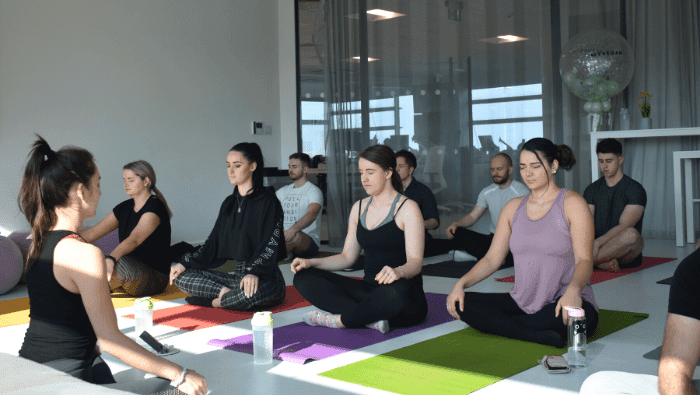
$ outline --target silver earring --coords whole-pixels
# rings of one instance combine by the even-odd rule
[[[554,169],[553,174],[556,174],[557,170],[555,170]]]

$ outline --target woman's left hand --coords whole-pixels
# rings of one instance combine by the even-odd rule
[[[401,278],[398,272],[398,268],[395,269],[388,266],[386,266],[375,276],[375,280],[380,284],[390,284]]]
[[[564,294],[559,300],[556,307],[555,312],[555,316],[559,316],[561,314],[563,321],[564,325],[568,325],[568,311],[563,307],[575,307],[582,308],[582,299],[579,293],[575,291],[568,287]]]
[[[244,289],[244,294],[249,298],[257,292],[259,279],[256,275],[249,274],[244,277],[240,284],[240,288]]]

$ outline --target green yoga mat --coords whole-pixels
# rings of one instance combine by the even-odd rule
[[[212,270],[226,273],[233,272],[235,268],[236,262],[235,260],[230,260],[221,266]],[[335,255],[338,253],[323,251],[319,251],[314,258],[321,258]],[[278,264],[287,264],[292,262],[292,259],[288,260],[283,260],[278,262]]]
[[[334,379],[401,394],[464,394],[473,392],[537,365],[537,360],[546,355],[560,355],[566,352],[566,348],[558,348],[486,334],[469,327],[465,329],[419,343],[319,374]],[[599,310],[599,325],[590,342],[625,328],[647,318],[649,314],[606,310]]]

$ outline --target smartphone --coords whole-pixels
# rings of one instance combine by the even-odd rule
[[[547,370],[550,373],[568,373],[571,369],[568,363],[563,356],[555,355],[546,355],[540,362]]]
[[[162,354],[167,352],[167,351],[162,343],[161,343],[146,331],[143,331],[139,337],[142,339],[158,353]]]

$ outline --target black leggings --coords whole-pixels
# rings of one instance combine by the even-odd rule
[[[342,324],[349,328],[361,327],[382,320],[388,320],[390,327],[400,327],[413,326],[422,323],[427,315],[428,309],[424,291],[421,285],[402,279],[389,284],[381,285],[375,285],[327,271],[314,268],[310,268],[298,272],[294,277],[294,285],[302,296],[313,305],[332,314],[340,314]]]
[[[478,260],[482,259],[486,254],[491,246],[494,235],[492,234],[484,234],[460,227],[456,229],[453,240],[457,249],[462,250],[473,256]],[[501,268],[514,267],[512,252],[509,251],[500,269]]]
[[[158,377],[134,381],[116,382],[108,365],[104,362],[100,356],[95,355],[87,360],[70,359],[66,358],[44,363],[45,365],[90,383],[96,384],[110,388],[137,394],[153,394],[174,389],[176,393],[180,393],[171,386],[169,380]]]
[[[464,322],[480,331],[510,338],[558,347],[564,347],[567,342],[567,327],[563,322],[561,315],[556,318],[555,311],[558,299],[554,302],[546,305],[536,313],[528,314],[520,308],[509,293],[485,293],[465,292],[464,311],[459,312],[459,303],[457,302],[457,311]],[[592,335],[597,327],[598,323],[598,313],[590,302],[583,300],[583,307],[586,317],[587,336]]]

